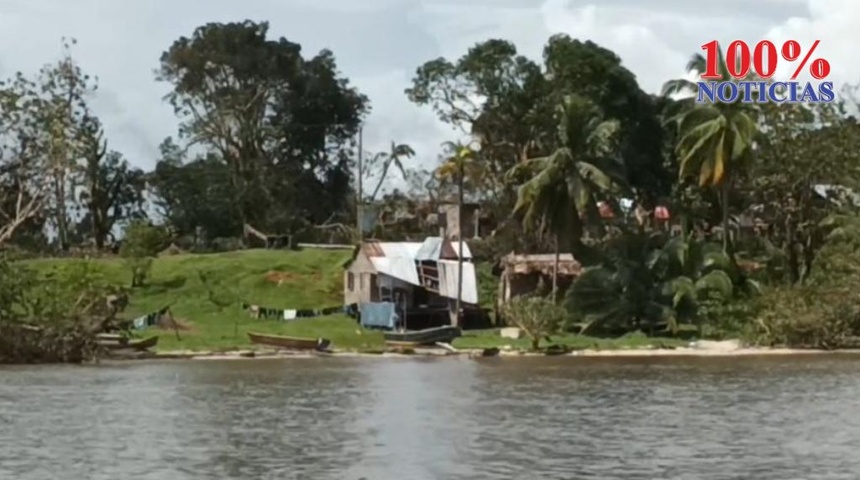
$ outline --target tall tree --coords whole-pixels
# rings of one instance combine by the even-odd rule
[[[233,195],[229,166],[214,154],[186,162],[184,152],[170,137],[160,144],[162,158],[158,161],[153,172],[149,173],[147,181],[156,197],[155,203],[159,210],[159,214],[165,218],[178,236],[191,238],[194,245],[217,238],[235,236],[237,230],[241,230],[242,224],[232,204]]]
[[[808,279],[820,249],[825,245],[827,235],[832,226],[831,218],[841,213],[856,212],[857,202],[856,193],[860,187],[860,171],[857,167],[860,154],[860,126],[854,118],[845,115],[842,101],[832,104],[813,105],[793,104],[765,105],[762,110],[761,133],[757,138],[756,158],[742,186],[752,202],[759,207],[757,215],[769,225],[762,238],[768,245],[773,263],[785,267],[774,271],[783,271],[786,280],[793,284],[802,284]]]
[[[516,47],[508,40],[492,39],[475,45],[456,61],[440,58],[425,63],[417,69],[412,86],[405,92],[413,103],[430,106],[441,120],[478,139],[482,154],[470,167],[471,171],[481,176],[468,178],[475,194],[504,204],[508,200],[508,212],[513,200],[513,192],[505,181],[505,173],[519,162],[536,154],[534,140],[542,118],[539,112],[546,85],[540,66],[518,53]]]
[[[369,199],[370,202],[375,199],[388,175],[390,169],[393,165],[399,171],[405,180],[407,175],[406,170],[403,165],[401,160],[405,158],[412,158],[415,154],[414,150],[407,144],[398,144],[392,141],[388,152],[381,152],[376,155],[375,163],[381,163],[378,181],[376,186]]]
[[[677,125],[678,132],[676,149],[679,157],[679,175],[682,181],[691,176],[697,176],[700,187],[712,187],[719,191],[722,207],[723,247],[730,254],[729,204],[733,178],[742,161],[749,155],[758,130],[750,105],[739,102],[726,104],[696,104],[693,97],[677,102],[681,112],[669,119]],[[696,84],[685,79],[668,81],[664,87],[664,95],[695,92]],[[689,72],[698,75],[705,72],[706,59],[700,54],[695,54],[686,67]],[[718,58],[719,71],[724,79],[731,79],[726,66],[725,59],[721,49]]]
[[[549,39],[543,51],[545,75],[549,82],[546,113],[547,118],[551,118],[552,109],[568,95],[577,95],[591,100],[603,113],[606,117],[617,121],[619,127],[617,139],[620,155],[624,162],[630,187],[634,189],[637,197],[648,203],[652,203],[669,194],[673,183],[673,173],[664,167],[662,150],[665,131],[661,123],[656,101],[639,87],[634,74],[622,65],[621,60],[615,53],[590,41],[581,41],[559,33]],[[551,144],[555,129],[543,129]]]
[[[44,102],[41,121],[50,138],[49,148],[47,152],[51,189],[50,214],[57,229],[59,248],[66,250],[69,246],[69,205],[75,200],[71,186],[79,172],[78,161],[82,155],[84,135],[82,122],[88,110],[87,97],[97,89],[90,76],[85,74],[72,56],[71,47],[77,42],[73,39],[69,40],[63,39],[63,54],[60,60],[53,64],[47,65],[40,71],[38,82],[40,93]]]
[[[103,138],[103,131],[97,119],[89,118],[86,122],[83,158],[84,164],[82,175],[82,189],[79,193],[79,198],[85,205],[88,221],[96,248],[102,249],[117,222],[143,216],[143,192],[145,185],[145,176],[142,170],[131,167],[119,152],[107,151],[107,143]]]
[[[662,165],[663,130],[654,100],[640,89],[633,74],[621,65],[619,57],[612,52],[591,42],[581,42],[564,35],[550,37],[544,51],[543,67],[518,54],[514,45],[505,40],[490,40],[477,44],[455,62],[442,58],[425,63],[417,69],[412,87],[405,92],[414,103],[431,106],[441,120],[481,139],[482,183],[490,198],[501,202],[500,210],[509,212],[514,200],[513,187],[505,183],[505,173],[516,164],[528,158],[547,155],[555,149],[556,127],[553,121],[554,108],[568,95],[573,94],[590,99],[610,117],[619,120],[619,138],[621,154],[628,167],[629,182],[641,196],[652,200],[670,193],[672,176]]]
[[[557,290],[557,277],[560,248],[570,248],[575,255],[582,251],[583,217],[595,216],[597,196],[610,194],[613,189],[620,193],[619,187],[625,186],[623,165],[617,155],[617,136],[620,122],[613,120],[607,120],[597,105],[584,97],[568,95],[558,107],[557,116],[558,125],[556,142],[557,148],[548,156],[532,158],[512,169],[511,176],[516,178],[525,176],[527,180],[519,186],[515,212],[522,214],[524,226],[529,230],[553,235],[555,245],[555,263],[553,279],[553,295]]]
[[[192,36],[177,39],[162,56],[158,79],[172,84],[173,90],[167,97],[181,121],[180,136],[191,145],[202,145],[228,166],[233,204],[241,223],[277,227],[273,222],[283,223],[284,212],[290,212],[287,222],[297,216],[312,217],[323,215],[313,206],[326,203],[323,199],[335,195],[348,196],[350,192],[326,190],[334,178],[341,178],[348,165],[343,146],[355,135],[362,116],[367,109],[367,100],[339,76],[333,55],[326,49],[308,60],[301,56],[301,46],[284,38],[267,39],[269,24],[246,21],[239,23],[210,23],[197,28]]]

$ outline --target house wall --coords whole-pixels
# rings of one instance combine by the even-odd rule
[[[344,304],[348,305],[356,303],[363,303],[374,301],[378,296],[378,290],[376,287],[376,272],[369,258],[364,251],[360,251],[350,265],[344,272],[344,284],[343,288],[344,294]]]
[[[441,204],[438,209],[439,217],[440,236],[449,239],[459,239],[461,234],[460,229],[460,217],[462,214],[462,239],[468,239],[477,238],[479,229],[479,210],[477,206],[473,205],[464,205],[461,212],[458,204]]]

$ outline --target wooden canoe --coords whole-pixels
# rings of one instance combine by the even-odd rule
[[[159,337],[157,336],[153,336],[145,339],[133,340],[129,340],[127,344],[127,348],[132,348],[138,350],[144,350],[155,347],[158,343]]]
[[[130,339],[126,337],[117,335],[106,335],[102,334],[97,337],[97,340],[100,346],[109,350],[131,349],[138,350],[146,350],[157,345],[159,339],[158,335],[143,339]]]
[[[325,350],[329,347],[330,343],[329,339],[319,338],[310,338],[283,336],[250,332],[247,333],[252,344],[257,344],[271,346],[283,349],[302,350]]]
[[[453,326],[444,326],[427,329],[413,331],[397,332],[384,332],[385,343],[390,346],[405,347],[410,347],[426,345],[434,345],[437,343],[451,343],[453,340],[461,335],[461,328]]]

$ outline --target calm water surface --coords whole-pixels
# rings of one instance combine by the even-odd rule
[[[426,479],[781,479],[857,479],[860,471],[860,358],[836,356],[786,359],[544,359],[326,359],[143,363],[92,367],[8,367],[0,369],[0,479],[31,480],[74,479],[112,480],[273,479],[421,480]]]

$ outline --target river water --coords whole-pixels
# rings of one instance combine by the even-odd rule
[[[814,357],[743,359],[585,359],[581,358],[487,359],[356,359],[334,358],[282,360],[183,361],[76,367],[0,367],[0,479],[21,480],[83,479],[102,480],[279,479],[412,480],[435,479],[664,479],[813,480],[860,479],[860,357],[818,356]]]

